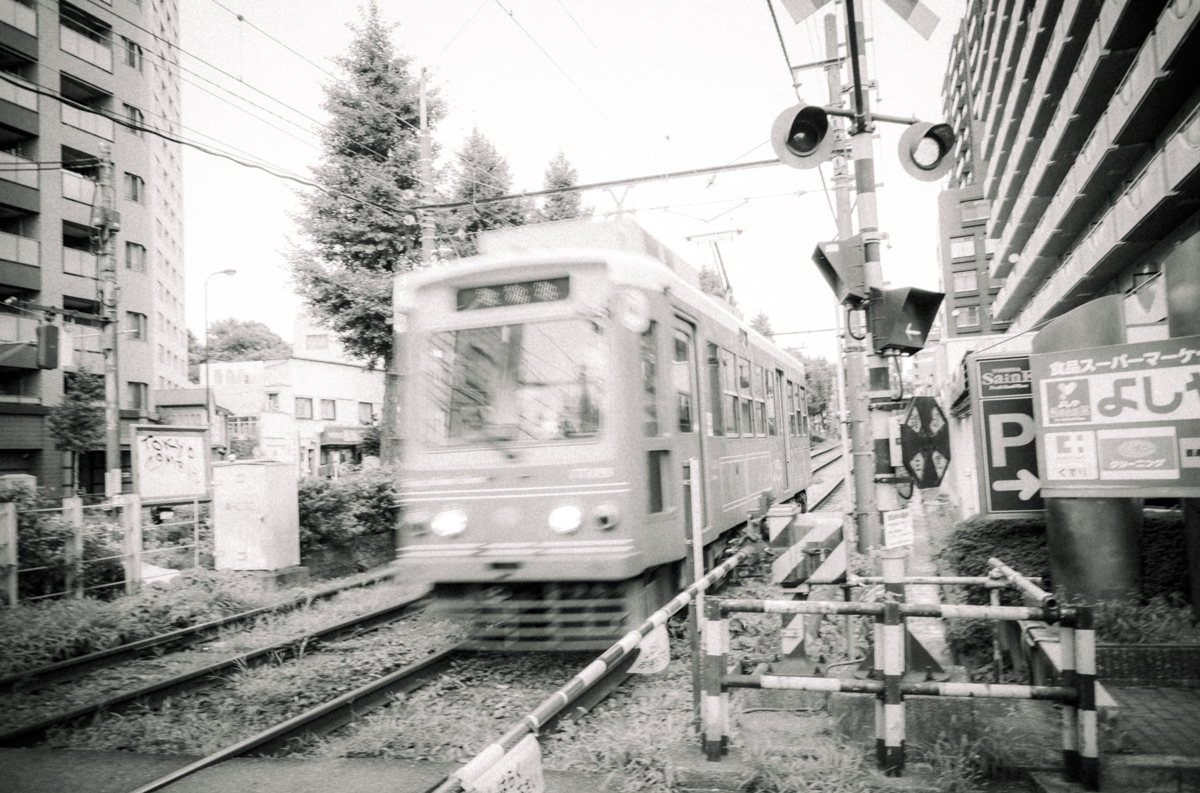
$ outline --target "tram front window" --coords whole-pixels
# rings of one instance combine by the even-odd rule
[[[435,445],[452,446],[505,441],[542,442],[593,437],[600,431],[603,382],[607,359],[602,328],[588,319],[565,320],[456,330],[432,334],[426,373],[430,423],[427,434]]]

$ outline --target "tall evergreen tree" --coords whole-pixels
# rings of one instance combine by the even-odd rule
[[[582,194],[576,191],[547,195],[538,213],[539,219],[543,221],[553,221],[567,219],[591,217],[594,208],[582,206]],[[545,172],[544,189],[555,189],[573,187],[578,183],[578,175],[576,170],[567,159],[563,151],[559,150],[551,160]]]
[[[325,89],[324,107],[331,119],[321,131],[323,155],[313,174],[319,189],[300,194],[302,208],[295,218],[303,243],[288,253],[296,289],[310,313],[332,329],[350,354],[373,366],[381,358],[387,371],[383,417],[384,461],[392,461],[397,451],[394,428],[398,406],[397,380],[392,373],[391,293],[394,273],[412,268],[419,259],[420,226],[411,222],[412,208],[419,201],[419,84],[412,72],[410,58],[397,53],[390,39],[390,27],[381,20],[375,0],[368,1],[347,53],[334,60],[342,75]],[[427,103],[431,127],[445,112],[435,92]]]
[[[530,213],[530,202],[518,199],[486,203],[475,202],[512,193],[512,179],[508,163],[476,126],[465,140],[454,165],[453,182],[448,200],[452,202],[471,202],[470,206],[453,209],[444,222],[453,248],[459,257],[476,253],[475,235],[482,231],[527,223]]]
[[[764,312],[760,310],[751,319],[750,324],[751,328],[764,336],[769,338],[773,336],[773,328],[769,316]]]

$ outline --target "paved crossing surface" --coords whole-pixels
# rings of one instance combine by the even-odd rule
[[[1200,689],[1182,688],[1108,686],[1108,690],[1120,708],[1118,729],[1132,744],[1137,753],[1200,757]]]

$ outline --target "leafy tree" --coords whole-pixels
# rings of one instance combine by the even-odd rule
[[[764,336],[769,338],[773,336],[773,328],[769,316],[761,310],[753,316],[750,322],[751,328]]]
[[[73,480],[78,487],[80,455],[104,448],[106,443],[105,420],[105,385],[103,376],[83,371],[67,371],[64,376],[64,393],[61,402],[52,408],[47,417],[47,428],[58,450],[72,453]]]
[[[726,295],[726,290],[719,274],[715,269],[710,266],[706,266],[701,269],[699,275],[700,287],[703,292],[723,300]]]
[[[200,366],[204,359],[205,347],[198,340],[190,329],[187,332],[188,354],[188,378],[191,383],[199,383],[199,372]]]
[[[512,179],[508,163],[476,126],[467,137],[457,157],[449,202],[471,202],[470,206],[451,210],[445,222],[451,245],[457,255],[467,256],[476,253],[475,235],[481,231],[525,224],[532,213],[529,202],[517,199],[480,204],[475,202],[512,193]]]
[[[208,352],[210,361],[247,361],[286,358],[292,356],[292,346],[263,323],[251,320],[247,321],[232,318],[213,322],[209,328],[209,341]]]
[[[789,353],[803,362],[805,366],[805,377],[806,399],[810,420],[826,434],[831,434],[833,426],[830,419],[836,411],[836,369],[833,363],[823,357],[806,354],[796,349],[787,349]]]
[[[550,221],[567,219],[592,217],[593,207],[583,207],[581,194],[575,191],[547,195],[538,213],[539,220]],[[560,150],[552,158],[545,172],[544,189],[553,189],[573,187],[579,182],[577,172],[567,159],[564,152]]]
[[[374,0],[368,1],[347,53],[334,60],[342,75],[325,89],[324,107],[331,120],[321,131],[323,155],[313,174],[319,189],[300,194],[302,209],[295,218],[303,243],[288,253],[296,289],[311,314],[333,330],[349,354],[371,365],[382,358],[387,373],[382,424],[385,462],[394,460],[399,448],[394,442],[398,395],[392,362],[392,280],[395,273],[414,268],[419,258],[420,225],[412,222],[419,191],[419,85],[412,72],[411,59],[396,52]],[[432,128],[445,112],[436,90],[427,92],[428,121]]]

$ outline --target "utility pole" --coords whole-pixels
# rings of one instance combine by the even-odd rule
[[[110,499],[120,494],[122,489],[122,475],[120,425],[120,399],[118,361],[119,322],[117,272],[114,250],[114,237],[120,226],[119,214],[114,207],[113,169],[110,144],[103,144],[101,148],[98,182],[92,208],[91,223],[97,234],[97,264],[104,330],[103,334],[105,385],[106,452],[105,495]]]

